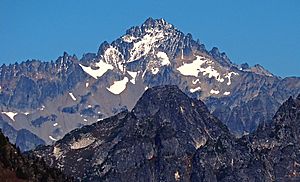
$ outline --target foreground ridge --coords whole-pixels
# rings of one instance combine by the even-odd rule
[[[298,180],[298,169],[295,165],[300,157],[298,153],[300,145],[297,137],[299,132],[300,100],[291,98],[282,105],[270,125],[261,125],[258,131],[237,140],[220,121],[210,114],[203,102],[189,97],[176,86],[159,86],[148,89],[139,100],[131,112],[126,111],[91,125],[73,131],[57,142],[53,146],[43,147],[33,152],[46,158],[47,163],[60,167],[68,175],[76,176],[76,180],[109,181],[259,181]]]

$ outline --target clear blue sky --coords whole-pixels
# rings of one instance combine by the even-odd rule
[[[279,76],[300,76],[300,0],[212,0],[208,1],[196,0],[187,0],[183,1],[175,0],[151,0],[147,1],[137,0],[108,0],[104,1],[98,0],[0,0],[0,63],[11,63],[24,61],[28,59],[54,60],[65,51],[71,54],[75,54],[80,58],[85,52],[96,52],[99,46],[104,40],[111,41],[124,34],[126,29],[144,22],[148,17],[163,18],[185,33],[191,33],[195,39],[199,38],[209,50],[214,46],[227,53],[233,62],[240,64],[247,61],[251,66],[258,63]]]

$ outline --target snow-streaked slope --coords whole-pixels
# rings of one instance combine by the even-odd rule
[[[157,29],[153,29],[147,30],[147,34],[145,35],[139,40],[135,42],[134,43],[133,47],[130,51],[131,58],[127,61],[130,62],[137,60],[146,55],[155,47],[155,43],[156,43],[164,38],[165,36],[163,31],[156,28]],[[131,39],[133,39],[132,37]]]

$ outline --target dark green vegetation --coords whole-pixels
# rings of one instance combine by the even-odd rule
[[[51,181],[55,182],[60,181],[71,181],[63,175],[61,171],[52,167],[48,167],[43,159],[32,156],[34,155],[26,156],[22,155],[19,149],[14,145],[10,144],[7,138],[3,135],[0,129],[0,181]]]

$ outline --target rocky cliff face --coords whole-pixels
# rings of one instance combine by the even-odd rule
[[[184,34],[163,19],[156,20],[149,18],[140,26],[132,27],[122,36],[111,43],[105,42],[101,44],[97,53],[87,53],[79,60],[74,56],[70,56],[66,53],[54,62],[43,62],[34,60],[8,66],[4,65],[0,68],[0,81],[1,91],[0,96],[1,122],[7,124],[17,130],[26,129],[43,140],[47,145],[56,141],[72,130],[83,126],[91,124],[125,110],[132,110],[137,101],[147,88],[162,85],[176,85],[185,93],[191,97],[203,100],[214,115],[224,122],[232,133],[239,136],[254,131],[261,121],[270,120],[280,105],[290,96],[294,96],[300,92],[300,78],[280,78],[270,73],[258,64],[250,68],[246,63],[240,66],[232,63],[226,54],[220,52],[216,47],[209,51],[202,43],[194,40],[190,34]],[[28,142],[28,146],[24,146],[23,150],[31,148],[41,142]],[[16,138],[17,132],[12,132],[8,136],[12,139]]]
[[[92,125],[81,128],[70,133],[52,146],[39,149],[36,153],[46,158],[48,162],[55,166],[60,166],[66,173],[77,177],[78,180],[95,181],[173,181],[176,179],[187,180],[191,177],[193,156],[197,150],[211,140],[217,140],[222,136],[233,139],[227,128],[219,121],[211,115],[206,107],[201,101],[189,98],[175,86],[165,86],[152,89],[148,89],[142,97],[137,103],[132,112],[125,111],[115,116]]]
[[[300,96],[296,99],[291,98],[282,105],[271,122],[260,125],[259,130],[252,134],[236,139],[223,123],[211,115],[205,105],[199,100],[190,98],[175,86],[160,86],[147,90],[131,112],[125,111],[117,115],[94,124],[71,132],[52,146],[43,147],[33,152],[36,154],[45,157],[47,163],[59,167],[68,175],[76,176],[77,180],[96,181],[218,181],[288,181],[299,180],[299,143],[298,139],[299,133],[300,103]]]

